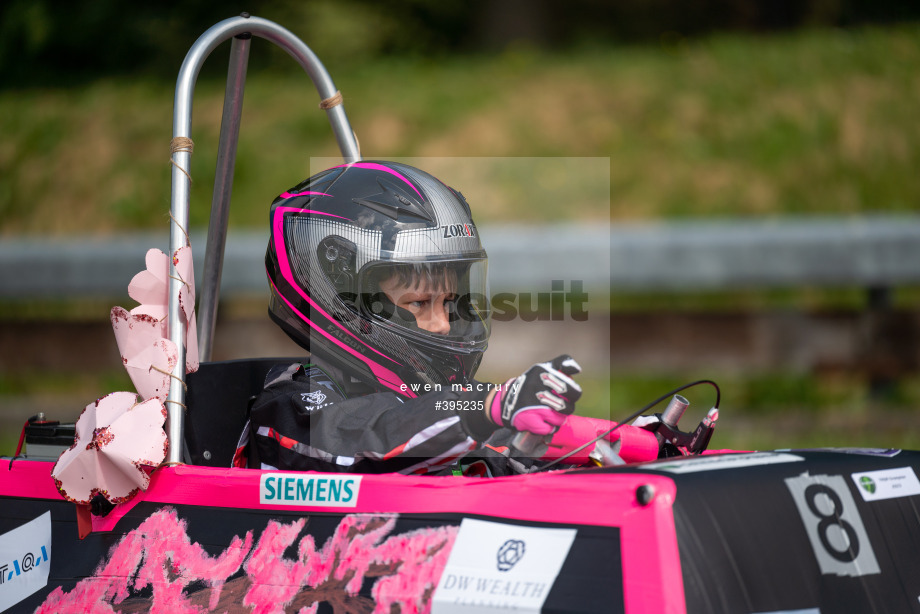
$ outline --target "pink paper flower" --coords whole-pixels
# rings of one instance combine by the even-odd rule
[[[149,483],[149,473],[164,460],[168,446],[166,434],[163,429],[166,413],[163,403],[156,399],[150,399],[139,403],[137,394],[129,392],[114,392],[87,405],[76,423],[76,434],[74,444],[60,456],[52,471],[56,486],[64,498],[75,503],[88,504],[99,493],[114,504],[128,500],[140,490],[146,490]]]
[[[128,287],[129,296],[141,304],[129,311],[119,307],[113,308],[110,316],[123,363],[138,391],[144,399],[157,398],[165,401],[169,386],[168,378],[176,363],[178,352],[174,344],[167,338],[168,300],[170,273],[170,261],[168,256],[158,249],[149,249],[146,255],[146,269],[135,275]],[[177,250],[173,256],[176,268],[177,277],[182,283],[179,301],[186,327],[186,373],[197,371],[199,365],[197,335],[197,323],[194,310],[195,300],[194,273],[191,247],[187,246]]]
[[[125,367],[136,389],[144,400],[156,398],[164,403],[169,393],[169,383],[170,375],[177,364],[178,354],[175,344],[161,336],[162,330],[161,323],[152,316],[144,314],[134,314],[119,307],[113,307],[110,316],[117,344]]]

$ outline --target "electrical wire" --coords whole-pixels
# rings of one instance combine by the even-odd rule
[[[676,388],[659,397],[627,417],[593,439],[548,463],[540,468],[541,472],[555,465],[590,446],[607,437],[621,426],[637,418],[653,407],[677,393],[692,387],[703,384],[711,385],[715,389],[716,395],[716,401],[713,407],[719,409],[721,398],[721,392],[719,387],[714,381],[705,379],[695,381]]]

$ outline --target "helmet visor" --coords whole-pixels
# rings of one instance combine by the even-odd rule
[[[469,257],[408,262],[380,261],[368,264],[359,275],[359,305],[364,314],[380,324],[402,335],[440,345],[446,344],[457,349],[465,347],[475,348],[488,340],[490,321],[487,274],[487,259]]]

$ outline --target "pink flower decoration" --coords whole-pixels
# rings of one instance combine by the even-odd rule
[[[146,400],[155,398],[164,403],[169,393],[169,379],[178,359],[178,354],[175,344],[161,336],[162,327],[160,322],[149,315],[131,313],[120,307],[113,307],[110,317],[123,363],[136,389],[142,398]]]
[[[162,387],[156,374],[164,368],[168,374],[175,365],[174,360],[169,367],[164,367],[178,354],[173,343],[161,344],[159,340],[167,340],[168,301],[170,260],[166,254],[157,249],[149,249],[145,257],[146,269],[135,275],[128,287],[129,296],[141,304],[129,312],[120,307],[112,308],[111,317],[116,338],[123,361],[137,389],[145,399],[150,398],[151,386],[159,391]],[[196,372],[199,366],[195,304],[194,272],[191,246],[185,246],[176,251],[173,257],[176,267],[177,276],[183,283],[179,296],[179,301],[186,326],[186,373]],[[154,385],[147,381],[148,376],[157,380]],[[154,394],[163,400],[167,397]]]
[[[145,490],[149,484],[149,473],[164,460],[167,449],[167,438],[163,429],[166,413],[163,403],[156,399],[150,399],[139,403],[137,394],[129,392],[114,392],[88,405],[77,420],[74,444],[60,456],[52,471],[56,486],[64,498],[75,503],[88,504],[99,493],[114,504],[128,500],[140,490]]]
[[[165,253],[157,249],[149,249],[145,255],[146,269],[136,274],[129,283],[128,290],[129,297],[141,304],[130,311],[133,313],[149,315],[155,319],[163,322],[165,337],[165,320],[167,313],[169,260]]]

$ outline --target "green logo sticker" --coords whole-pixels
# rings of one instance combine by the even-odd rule
[[[876,485],[874,481],[870,477],[866,476],[859,477],[860,486],[867,492],[870,494],[874,494],[876,491]]]

